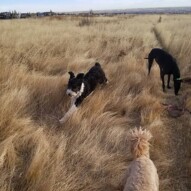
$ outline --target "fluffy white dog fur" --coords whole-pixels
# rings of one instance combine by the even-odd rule
[[[135,159],[131,162],[124,178],[125,184],[124,191],[159,191],[159,178],[157,172],[157,170],[149,155],[149,142],[148,142],[151,138],[152,136],[150,132],[146,130],[142,130],[141,128],[139,129],[135,129],[130,132],[128,137],[129,137],[131,147],[131,151],[134,158]]]

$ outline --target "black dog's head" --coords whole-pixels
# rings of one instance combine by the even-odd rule
[[[179,90],[180,90],[182,79],[178,78],[174,80],[174,91],[175,95],[178,95]]]
[[[79,73],[75,78],[75,76],[73,72],[68,72],[70,76],[68,83],[68,85],[67,89],[66,94],[70,96],[75,97],[82,94],[84,90],[84,86],[83,79],[84,75],[83,73]]]

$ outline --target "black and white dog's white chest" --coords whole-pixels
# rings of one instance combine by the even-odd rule
[[[70,76],[68,83],[67,92],[66,90],[67,95],[71,96],[71,107],[67,113],[65,115],[60,121],[60,123],[64,123],[72,113],[77,110],[77,107],[82,103],[85,98],[93,92],[98,84],[102,84],[107,83],[107,79],[103,70],[102,69],[100,64],[99,63],[95,63],[95,64],[85,75],[84,73],[80,73],[75,77],[74,73],[73,72],[69,72]]]

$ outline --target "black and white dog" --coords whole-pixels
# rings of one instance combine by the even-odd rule
[[[153,48],[155,49],[152,49],[148,56],[149,57],[144,59],[148,59],[148,74],[150,74],[150,71],[154,60],[155,58],[155,60],[159,66],[160,70],[160,74],[162,82],[162,86],[164,93],[165,91],[165,86],[164,77],[167,73],[168,76],[168,79],[167,88],[171,88],[169,84],[170,82],[170,78],[171,74],[173,75],[174,85],[174,91],[175,95],[178,95],[179,90],[181,85],[180,72],[179,68],[176,62],[176,61],[170,54],[163,50],[158,48]]]
[[[71,106],[69,110],[64,116],[63,118],[59,120],[61,124],[62,123],[63,123],[68,120],[68,119],[77,109],[77,108],[87,96],[91,94],[95,89],[98,84],[103,84],[107,83],[107,79],[103,70],[102,69],[100,64],[99,63],[95,63],[95,64],[86,74],[82,73],[77,74],[76,78],[73,72],[69,72],[70,76],[66,93],[67,95],[71,96]]]

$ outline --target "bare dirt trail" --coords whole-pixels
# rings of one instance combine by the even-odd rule
[[[172,162],[170,167],[169,170],[170,185],[169,185],[172,189],[172,191],[190,191],[191,189],[191,184],[188,166],[191,157],[191,153],[189,153],[190,149],[188,149],[189,146],[191,142],[191,129],[189,128],[191,121],[191,116],[189,112],[185,112],[185,113],[178,117],[173,117],[168,114],[170,113],[166,113],[166,116],[164,116],[165,125],[169,132],[169,136],[168,153],[168,158],[173,161]],[[182,95],[178,96],[180,97],[176,97],[171,93],[167,92],[165,96],[165,100],[167,104],[177,105],[177,106],[181,107],[181,105],[184,93],[184,90],[181,91]]]
[[[167,151],[168,158],[171,162],[170,168],[168,170],[168,174],[170,181],[170,185],[166,186],[168,187],[173,191],[191,191],[191,172],[189,172],[190,161],[191,157],[191,149],[189,148],[191,144],[191,114],[187,111],[182,114],[178,116],[174,117],[169,112],[165,112],[163,119],[165,127],[166,127],[169,134],[168,146]],[[174,105],[180,108],[183,107],[183,100],[186,94],[186,88],[183,83],[181,88],[179,97],[174,95],[173,88],[165,93],[163,98],[165,105]],[[157,30],[156,24],[154,25],[153,30],[155,36],[160,46],[166,51],[170,52],[164,44],[160,34]],[[171,78],[171,87],[173,87],[173,81]],[[164,188],[160,190],[165,190]],[[161,90],[162,92],[162,87]]]

